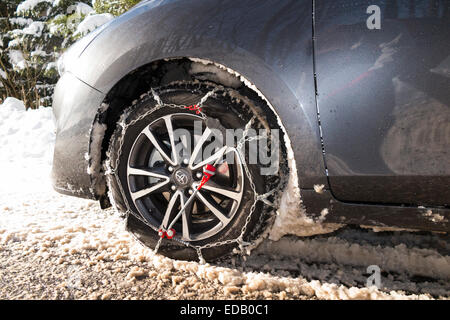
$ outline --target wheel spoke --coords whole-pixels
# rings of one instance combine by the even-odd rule
[[[176,164],[168,155],[168,151],[166,146],[161,142],[155,136],[148,127],[142,131],[147,137],[153,145],[161,155],[163,159],[169,163],[174,166],[176,166]]]
[[[221,210],[218,205],[214,204],[208,200],[200,193],[202,192],[198,192],[197,195],[198,199],[204,203],[211,211],[221,222],[223,225],[227,224],[230,220],[229,218],[225,216]]]
[[[202,147],[206,141],[207,141],[210,136],[212,132],[207,126],[206,128],[197,144],[196,145],[189,160],[189,168],[192,169],[193,169],[193,165],[195,160],[198,156],[199,152],[201,152],[202,148]]]
[[[181,191],[177,191],[171,198],[169,201],[164,217],[162,222],[162,226],[163,228],[167,228],[168,227],[170,222],[169,220],[172,214],[174,208],[177,201],[178,197],[182,196],[182,192]]]
[[[152,186],[135,192],[131,192],[131,196],[134,202],[135,201],[138,199],[151,194],[160,189],[169,183],[169,179],[166,180],[158,183]]]
[[[154,171],[158,171],[154,169],[156,168],[136,168],[128,166],[128,175],[132,175],[145,176],[162,179],[169,179],[169,176],[162,174],[163,172],[163,170],[157,170],[161,172],[161,173],[156,172]]]
[[[170,114],[169,116],[165,116],[164,119],[169,137],[172,151],[172,158],[176,166],[177,165],[180,163],[178,158],[179,158],[177,153],[176,150],[175,144],[174,133],[172,122],[172,117]]]
[[[205,190],[213,192],[224,196],[228,198],[230,198],[236,201],[240,201],[242,197],[242,192],[239,192],[235,191],[222,187],[221,187],[215,183],[211,180],[209,180],[202,188],[202,190]]]
[[[193,205],[192,201],[185,209],[182,214],[182,234],[183,240],[187,241],[191,240],[190,234],[191,218],[191,214]],[[183,194],[182,193],[181,200],[181,207],[183,207],[187,201],[189,199]]]
[[[192,170],[196,170],[208,164],[210,164],[214,162],[221,157],[225,156],[228,153],[234,151],[233,149],[229,149],[227,152],[226,149],[229,147],[225,146],[221,148],[215,153],[203,161],[194,166],[193,166]],[[224,152],[225,149],[225,153]]]

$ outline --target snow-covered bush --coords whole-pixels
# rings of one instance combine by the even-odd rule
[[[80,20],[89,13],[87,9],[93,10],[89,5],[69,0],[32,0],[20,1],[8,0],[2,3],[8,9],[3,17],[4,22],[2,26],[0,47],[2,75],[0,90],[0,96],[2,100],[9,96],[19,98],[29,107],[50,106],[54,85],[58,79],[58,75],[55,62],[63,49],[73,42],[70,32],[63,33],[58,31],[67,25],[66,21],[56,21],[57,17],[78,15]]]
[[[96,12],[101,13],[108,13],[117,16],[125,12],[135,5],[141,1],[142,0],[92,0],[92,4]]]
[[[7,97],[15,97],[23,101],[27,107],[36,108],[40,106],[50,106],[54,88],[59,76],[57,70],[57,60],[68,47],[79,38],[125,11],[138,2],[138,0],[108,0],[104,1],[94,0],[2,0],[0,6],[0,103]]]

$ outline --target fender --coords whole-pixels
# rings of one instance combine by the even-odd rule
[[[105,95],[123,78],[140,67],[158,60],[185,57],[199,58],[219,64],[239,74],[255,87],[274,108],[282,123],[291,141],[301,188],[312,189],[315,184],[322,184],[328,187],[322,153],[316,108],[313,63],[312,24],[312,2],[308,0],[272,1],[257,2],[253,1],[214,0],[206,1],[197,0],[189,1],[168,0],[145,2],[110,22],[81,52],[77,60],[68,71],[87,85]],[[100,109],[100,105],[85,105],[85,114],[94,115],[92,108]],[[93,132],[92,128],[87,128],[85,132]],[[89,148],[91,156],[94,148]]]

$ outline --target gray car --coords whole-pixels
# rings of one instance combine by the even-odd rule
[[[98,200],[105,209],[112,203],[126,217],[128,229],[142,242],[168,256],[181,259],[195,259],[198,255],[211,260],[254,244],[272,227],[280,202],[299,189],[302,211],[316,223],[332,223],[446,232],[450,227],[450,0],[437,1],[259,0],[155,0],[144,1],[128,12],[87,35],[66,52],[61,64],[61,77],[55,90],[53,109],[58,124],[53,169],[54,188],[61,193]]]

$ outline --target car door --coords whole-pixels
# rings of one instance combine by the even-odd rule
[[[334,196],[341,201],[417,205],[450,205],[450,0],[401,0],[337,1],[316,0],[314,15],[315,56],[317,81],[317,102],[330,186]]]

